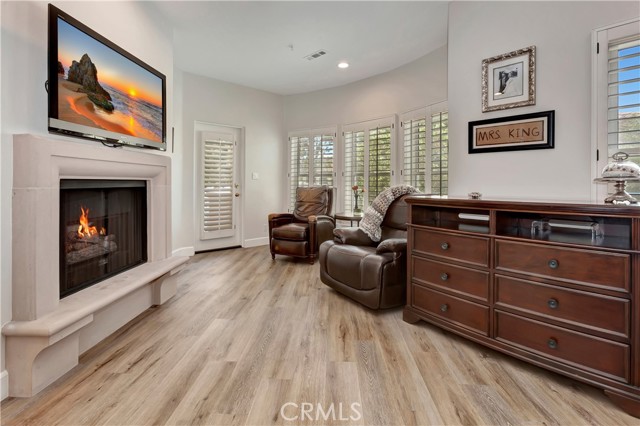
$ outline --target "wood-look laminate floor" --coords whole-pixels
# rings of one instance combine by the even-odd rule
[[[178,294],[163,306],[150,309],[81,357],[80,365],[38,395],[28,399],[9,398],[1,404],[2,425],[293,425],[298,424],[429,425],[478,424],[501,425],[639,425],[640,421],[619,410],[599,390],[502,355],[421,322],[413,326],[402,321],[401,309],[374,313],[337,294],[319,281],[319,266],[279,256],[272,261],[267,247],[219,251],[196,255],[181,274]]]

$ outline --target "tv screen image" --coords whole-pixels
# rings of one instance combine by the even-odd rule
[[[165,149],[166,122],[165,115],[165,76],[50,4],[49,43],[49,127],[50,131],[106,141],[161,149]]]

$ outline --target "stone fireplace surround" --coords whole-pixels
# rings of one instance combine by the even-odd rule
[[[77,365],[80,355],[151,306],[163,304],[176,293],[176,275],[188,260],[186,256],[171,256],[170,157],[131,149],[114,149],[95,144],[87,144],[30,135],[15,135],[13,147],[12,254],[12,321],[4,326],[6,365],[9,377],[9,396],[26,397],[34,395]],[[148,262],[59,300],[59,183],[61,178],[86,179],[138,179],[147,181]]]

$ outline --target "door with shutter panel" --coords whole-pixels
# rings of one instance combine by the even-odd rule
[[[200,158],[200,166],[198,174],[199,182],[199,217],[197,222],[199,226],[199,239],[195,245],[196,251],[201,251],[236,246],[240,246],[239,212],[240,200],[242,193],[241,187],[238,177],[240,129],[220,126],[210,126],[207,130],[199,132]]]

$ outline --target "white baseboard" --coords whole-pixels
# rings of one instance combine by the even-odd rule
[[[261,238],[246,239],[243,244],[242,246],[246,248],[267,245],[269,244],[269,238],[267,237],[259,237]]]
[[[186,256],[190,257],[195,255],[195,249],[192,245],[191,247],[184,247],[176,249],[172,251],[172,256]]]
[[[9,388],[8,374],[7,370],[3,370],[0,374],[0,400],[4,400],[8,397],[9,391],[8,386]]]

